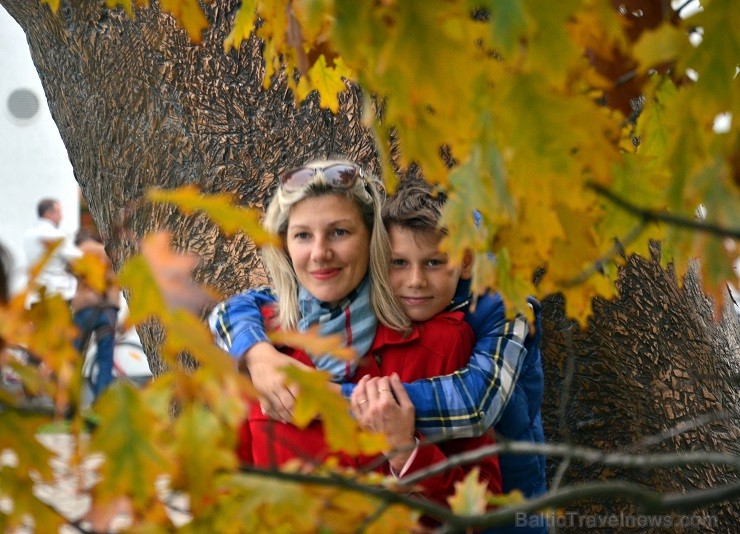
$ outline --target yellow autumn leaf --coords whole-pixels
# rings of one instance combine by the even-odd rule
[[[300,393],[297,399],[293,415],[295,425],[302,428],[318,418],[323,422],[326,440],[331,450],[342,451],[352,455],[363,454],[367,455],[376,454],[388,449],[387,443],[383,435],[363,432],[350,413],[349,402],[341,396],[339,392],[331,390],[329,386],[328,374],[320,371],[305,371],[291,366],[283,369],[288,380],[298,385],[300,389]]]
[[[340,58],[336,58],[332,67],[328,66],[324,55],[322,54],[310,68],[306,75],[302,76],[296,88],[296,96],[300,102],[303,100],[314,90],[318,91],[320,100],[321,107],[327,108],[336,114],[339,110],[339,105],[338,94],[346,91],[347,87],[343,78],[351,78],[352,72]]]
[[[492,494],[488,494],[487,499],[489,505],[501,507],[506,506],[511,506],[524,503],[526,499],[520,490],[512,490],[511,492],[504,494],[500,494],[496,495]]]
[[[131,293],[128,300],[129,312],[129,319],[132,323],[137,324],[164,313],[166,309],[165,301],[157,286],[156,282],[148,264],[143,256],[137,255],[131,257],[126,261],[119,274],[119,280],[123,286],[137,289]]]
[[[209,25],[208,21],[199,4],[198,0],[161,0],[160,4],[163,11],[170,13],[187,32],[190,38],[193,43],[200,43],[202,39],[202,33]]]
[[[77,278],[82,281],[96,292],[102,294],[108,286],[107,273],[107,265],[100,256],[88,252],[71,264],[71,269]]]
[[[197,313],[220,298],[214,290],[198,284],[193,280],[192,271],[200,260],[194,255],[173,252],[170,248],[170,234],[166,232],[157,232],[146,237],[142,243],[142,254],[133,256],[127,260],[119,274],[119,280],[122,285],[137,288],[132,293],[129,304],[129,316],[132,323],[140,323],[152,317],[162,317],[167,315],[167,310],[180,308],[190,310]]]
[[[148,191],[147,198],[154,202],[164,202],[173,204],[186,214],[202,211],[208,215],[222,230],[228,236],[232,236],[238,232],[242,232],[249,236],[258,246],[269,245],[279,246],[279,241],[277,237],[272,235],[263,229],[260,223],[262,212],[255,209],[238,206],[233,195],[227,194],[207,195],[201,193],[197,187],[190,185],[171,190],[152,189]]]
[[[461,515],[479,515],[486,511],[488,487],[486,481],[479,481],[479,468],[475,467],[466,475],[463,481],[455,482],[455,494],[447,499],[451,509],[455,513]]]
[[[230,32],[225,39],[223,44],[224,52],[228,52],[233,48],[239,49],[243,40],[248,39],[254,29],[254,24],[256,17],[256,0],[242,0],[241,5],[235,17],[232,28]]]
[[[2,489],[2,495],[4,503],[11,503],[12,506],[4,507],[0,515],[0,528],[3,528],[3,532],[20,532],[28,530],[28,518],[32,517],[36,525],[43,525],[51,532],[58,532],[67,521],[63,516],[52,507],[40,502],[34,490],[38,487],[33,478],[13,467],[5,466],[0,471],[0,482]]]
[[[641,36],[639,40],[634,46],[634,54],[639,62],[639,67],[641,71],[645,72],[650,68],[672,61],[679,56],[684,54],[691,49],[692,46],[685,30],[681,28],[668,24],[663,24],[656,29],[645,31]]]
[[[133,17],[134,15],[132,0],[105,0],[106,5],[110,10],[118,6],[122,7],[130,17]]]
[[[50,8],[53,13],[57,13],[58,10],[61,2],[61,0],[41,0],[42,4],[47,4]]]
[[[305,332],[289,331],[273,331],[268,333],[268,336],[274,345],[282,345],[304,350],[308,353],[315,356],[327,355],[344,360],[349,361],[356,359],[357,355],[351,347],[346,346],[344,339],[339,335],[321,335],[319,329],[318,324]]]

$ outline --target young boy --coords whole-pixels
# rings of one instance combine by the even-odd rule
[[[397,372],[405,383],[422,376],[430,377],[448,374],[449,370],[440,364],[435,368],[431,358],[444,358],[449,349],[445,337],[467,329],[476,321],[491,322],[491,311],[503,309],[499,294],[487,294],[479,298],[475,317],[467,316],[467,323],[460,318],[440,325],[439,319],[451,317],[447,310],[467,310],[470,282],[470,259],[466,258],[458,274],[448,264],[446,256],[436,250],[443,233],[436,229],[440,216],[429,217],[429,186],[417,185],[401,186],[396,194],[388,200],[383,212],[383,218],[391,240],[392,255],[390,277],[394,293],[420,332],[419,348],[425,344],[429,347],[418,354],[398,354],[392,350],[386,352],[380,374],[387,377],[391,372]],[[539,345],[542,330],[539,303],[530,299],[536,318],[534,335],[527,339],[528,350],[508,404],[494,426],[496,434],[510,440],[540,443],[544,441],[541,412],[542,397],[544,385]],[[499,457],[504,494],[517,489],[528,499],[546,493],[545,458],[541,455],[503,455]],[[377,379],[370,385],[364,377],[351,393],[353,410],[364,413],[369,407],[369,402],[359,403],[379,388]],[[527,523],[531,528],[510,529],[515,532],[545,532],[544,523],[533,515]],[[469,351],[461,348],[461,352],[452,351],[451,367],[466,365]],[[440,443],[440,448],[449,455],[454,453],[449,446],[459,442],[474,449],[475,444],[464,439]],[[377,346],[385,329],[379,328],[373,348]],[[419,411],[425,406],[414,400],[419,425]],[[404,371],[418,370],[417,376],[404,375]],[[440,209],[444,200],[441,195],[436,203]],[[425,405],[433,403],[429,398]],[[429,367],[419,369],[418,365]]]
[[[430,185],[423,181],[407,179],[399,187],[396,193],[386,201],[383,211],[383,219],[390,238],[391,252],[389,275],[392,291],[413,323],[413,332],[407,336],[380,325],[368,356],[362,359],[355,379],[362,377],[357,391],[372,377],[398,375],[393,388],[400,387],[400,383],[452,373],[467,364],[474,342],[473,330],[465,321],[463,312],[450,310],[460,277],[471,278],[472,254],[467,253],[460,267],[453,266],[445,253],[439,252],[439,244],[446,232],[439,228],[445,197],[442,193],[435,196]],[[387,421],[388,410],[394,410],[390,397],[382,398],[379,388],[365,388],[366,400],[355,404],[362,423],[377,430],[398,426],[394,420]],[[392,444],[399,448],[416,443],[416,448],[402,464],[390,457],[391,472],[401,477],[433,462],[423,458],[431,454],[420,433],[416,432],[412,421],[410,432],[407,426],[400,434],[402,439]],[[485,434],[479,437],[448,440],[436,445],[446,457],[495,443],[491,436]],[[479,462],[480,476],[495,494],[502,490],[497,456],[490,456]],[[474,466],[464,467],[466,473]]]

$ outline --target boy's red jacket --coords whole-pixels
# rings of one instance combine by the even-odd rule
[[[405,382],[451,373],[465,366],[473,345],[472,329],[463,321],[463,312],[448,312],[439,314],[426,322],[415,324],[411,334],[405,336],[380,324],[370,351],[362,360],[353,381],[357,381],[363,376],[388,376],[395,372]],[[311,463],[322,463],[330,454],[324,436],[323,424],[316,420],[304,429],[274,421],[263,414],[257,401],[251,404],[248,421],[242,426],[237,454],[243,463],[266,468],[277,467],[292,459],[299,459]],[[405,474],[410,474],[445,460],[449,456],[495,443],[493,437],[485,433],[482,437],[451,440],[436,445],[425,444],[423,436],[419,435],[421,442],[415,457]],[[421,494],[441,504],[447,505],[447,498],[454,493],[454,483],[463,479],[473,466],[453,468],[421,482]],[[491,492],[502,493],[502,480],[497,456],[490,456],[476,464],[480,469],[480,478],[486,481]],[[338,457],[340,465],[358,469],[377,459],[332,453]],[[300,350],[280,348],[280,350],[308,366],[314,367],[307,354]],[[263,308],[263,314],[268,321],[273,318],[273,311]],[[378,470],[389,473],[388,461],[383,461]]]

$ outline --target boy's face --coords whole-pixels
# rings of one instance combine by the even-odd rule
[[[435,232],[420,232],[404,228],[397,225],[390,225],[389,232],[391,247],[391,258],[389,272],[392,289],[410,319],[416,322],[426,321],[445,309],[450,303],[455,293],[456,287],[461,274],[461,269],[452,267],[448,262],[447,255],[438,251],[438,247],[441,237]]]

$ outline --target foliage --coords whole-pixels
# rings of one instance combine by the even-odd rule
[[[283,73],[299,101],[316,89],[322,106],[337,112],[340,93],[352,82],[382,105],[380,117],[367,111],[366,124],[375,131],[389,188],[412,162],[451,194],[443,220],[451,232],[443,247],[456,259],[469,247],[479,254],[476,286],[494,285],[509,301],[512,313],[523,306],[525,295],[565,291],[569,314],[583,321],[589,314],[593,295],[612,296],[619,253],[644,252],[648,239],[662,239],[666,258],[682,274],[690,257],[703,256],[706,288],[717,297],[730,274],[740,225],[737,128],[715,129],[718,115],[738,116],[739,13],[730,0],[706,1],[702,12],[683,20],[671,13],[652,18],[614,9],[608,0],[491,0],[371,1],[342,0],[243,0],[223,47],[237,50],[253,33],[264,41],[265,87]],[[192,531],[217,526],[219,531],[294,530],[408,531],[422,512],[452,523],[462,516],[481,514],[492,500],[473,471],[450,501],[454,513],[405,497],[406,490],[373,473],[340,472],[335,466],[293,465],[278,473],[240,472],[234,452],[236,432],[254,389],[225,353],[214,346],[199,314],[217,295],[192,280],[197,258],[172,249],[167,234],[154,234],[141,243],[141,253],[126,261],[118,281],[131,290],[130,320],[137,324],[155,320],[163,329],[161,353],[170,370],[140,392],[123,383],[110,388],[94,406],[100,422],[87,441],[81,413],[72,410],[73,468],[95,451],[105,454],[93,494],[96,507],[105,507],[126,495],[139,530],[160,530],[167,522],[157,483],[188,495]],[[49,453],[34,437],[40,426],[74,408],[80,393],[80,356],[71,343],[77,334],[65,303],[49,297],[28,313],[22,293],[0,309],[0,342],[27,348],[42,364],[33,368],[20,364],[4,349],[1,362],[21,377],[22,395],[0,397],[0,449],[16,459],[0,462],[0,499],[11,497],[14,509],[0,508],[0,529],[17,527],[29,514],[45,525],[57,525],[59,516],[32,496],[33,481],[50,480]],[[323,375],[288,371],[289,378],[308,392],[296,407],[300,424],[322,417],[333,447],[369,454],[383,449],[383,440],[359,430],[341,399],[329,393]],[[172,191],[150,191],[149,201],[175,203],[185,214],[203,210],[229,235],[244,231],[259,245],[275,241],[259,227],[257,211],[235,207],[232,197],[203,195],[193,187]],[[199,43],[209,19],[198,0],[161,0],[159,7],[177,19],[193,42]],[[74,267],[95,288],[105,287],[104,270],[87,258]],[[51,398],[53,410],[31,417],[23,412],[25,399]],[[107,7],[119,6],[132,15],[149,0],[106,0]],[[179,364],[184,353],[199,363],[197,371],[187,373]],[[495,501],[505,509],[521,505],[518,493]],[[534,271],[546,265],[547,271],[537,287],[531,282]],[[707,221],[693,221],[698,204],[706,208]],[[60,0],[41,0],[56,11]],[[326,342],[310,335],[299,343]],[[692,44],[690,37],[700,34],[702,43]]]
[[[620,240],[625,253],[645,252],[649,238],[666,240],[665,259],[683,273],[690,257],[705,257],[705,287],[718,303],[739,249],[726,236],[737,238],[740,227],[737,129],[714,131],[715,119],[723,112],[737,118],[740,104],[737,73],[740,43],[735,31],[740,19],[730,0],[703,1],[704,11],[684,19],[671,12],[655,17],[647,14],[657,3],[646,2],[646,11],[618,11],[606,0],[558,2],[557,6],[541,0],[488,1],[372,2],[314,0],[273,2],[255,0],[243,2],[224,47],[236,47],[252,31],[265,42],[266,85],[281,68],[301,73],[300,81],[287,76],[299,99],[312,87],[318,91],[323,105],[335,111],[341,78],[359,84],[367,94],[383,100],[383,117],[367,116],[387,159],[392,151],[382,141],[398,138],[397,162],[402,168],[417,162],[427,179],[445,186],[452,194],[444,222],[454,230],[445,246],[458,259],[466,246],[483,253],[493,251],[501,261],[493,279],[477,276],[477,286],[494,285],[519,310],[526,295],[565,291],[569,315],[583,321],[590,313],[591,297],[614,295],[613,241]],[[604,187],[635,207],[692,220],[700,203],[707,209],[707,222],[728,230],[723,236],[689,232],[661,224],[643,225],[642,220],[596,192]],[[532,273],[546,264],[548,271],[538,288],[532,286]],[[468,212],[472,206],[480,210],[483,222],[479,229]],[[385,160],[386,182],[396,181],[391,160]],[[638,101],[643,110],[635,121],[633,114]],[[704,38],[697,46],[689,40],[699,34]]]

